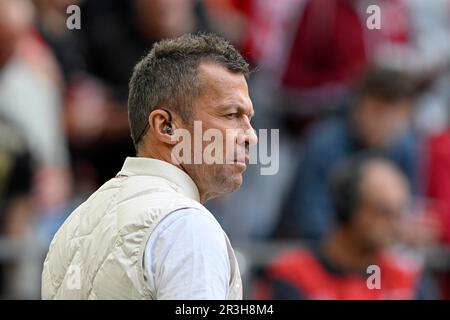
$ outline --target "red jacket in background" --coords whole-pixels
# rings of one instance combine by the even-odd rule
[[[275,259],[268,269],[269,278],[284,281],[298,290],[300,296],[306,299],[349,300],[370,300],[387,299],[391,300],[398,299],[414,299],[417,295],[422,272],[422,266],[412,259],[389,252],[380,254],[375,264],[380,268],[380,288],[368,289],[367,281],[371,273],[365,274],[354,273],[338,274],[330,273],[313,252],[305,249],[298,249],[285,252]]]

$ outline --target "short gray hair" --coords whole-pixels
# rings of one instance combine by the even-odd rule
[[[198,76],[198,65],[205,60],[220,64],[232,72],[241,73],[248,78],[249,71],[249,65],[237,50],[223,38],[212,34],[186,34],[179,37],[160,41],[154,44],[151,50],[135,67],[129,85],[128,114],[131,136],[136,148],[142,135],[144,134],[148,124],[148,115],[159,105],[164,105],[165,109],[173,110],[186,122],[191,120],[193,101],[201,93],[201,86]]]

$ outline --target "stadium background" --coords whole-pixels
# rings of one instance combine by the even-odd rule
[[[404,239],[410,252],[423,261],[432,283],[430,295],[440,299],[449,298],[450,278],[450,113],[450,0],[358,0],[128,0],[0,0],[0,298],[36,299],[40,297],[40,276],[43,260],[51,238],[69,213],[99,186],[118,172],[125,157],[135,155],[127,123],[127,84],[134,64],[159,39],[197,31],[210,31],[222,35],[238,48],[257,70],[249,80],[250,92],[256,113],[255,128],[280,129],[280,165],[278,175],[261,176],[256,165],[247,170],[244,184],[238,192],[207,204],[224,228],[238,252],[245,288],[245,298],[260,298],[258,282],[269,260],[287,247],[302,246],[327,236],[333,217],[332,208],[317,208],[308,201],[295,207],[295,199],[307,199],[312,195],[320,202],[327,197],[325,189],[317,186],[326,183],[327,176],[303,179],[299,172],[313,170],[314,163],[308,162],[308,146],[317,138],[333,132],[336,119],[344,119],[349,111],[359,79],[368,68],[387,68],[405,72],[415,84],[414,103],[410,121],[404,131],[412,137],[409,151],[404,154],[415,206],[406,226],[410,239]],[[81,7],[81,30],[68,30],[66,8],[73,3]],[[369,30],[367,7],[374,4],[381,8],[381,30]],[[308,223],[316,209],[322,220]],[[385,120],[381,114],[372,120],[379,124]],[[334,141],[322,142],[334,148]]]

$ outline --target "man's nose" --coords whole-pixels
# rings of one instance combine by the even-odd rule
[[[249,145],[253,145],[258,143],[258,138],[255,130],[251,125],[250,127],[246,132],[246,141]]]
[[[244,129],[245,135],[245,142],[250,145],[257,144],[258,140],[258,138],[255,129],[253,128],[249,118],[248,117],[245,121],[245,125]]]

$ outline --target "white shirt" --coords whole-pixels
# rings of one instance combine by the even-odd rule
[[[158,224],[151,234],[145,248],[144,261],[144,266],[146,281],[156,294],[155,298],[159,300],[206,299],[217,300],[226,299],[230,284],[230,265],[226,242],[223,231],[214,219],[196,208],[189,208],[176,211],[169,215]]]

